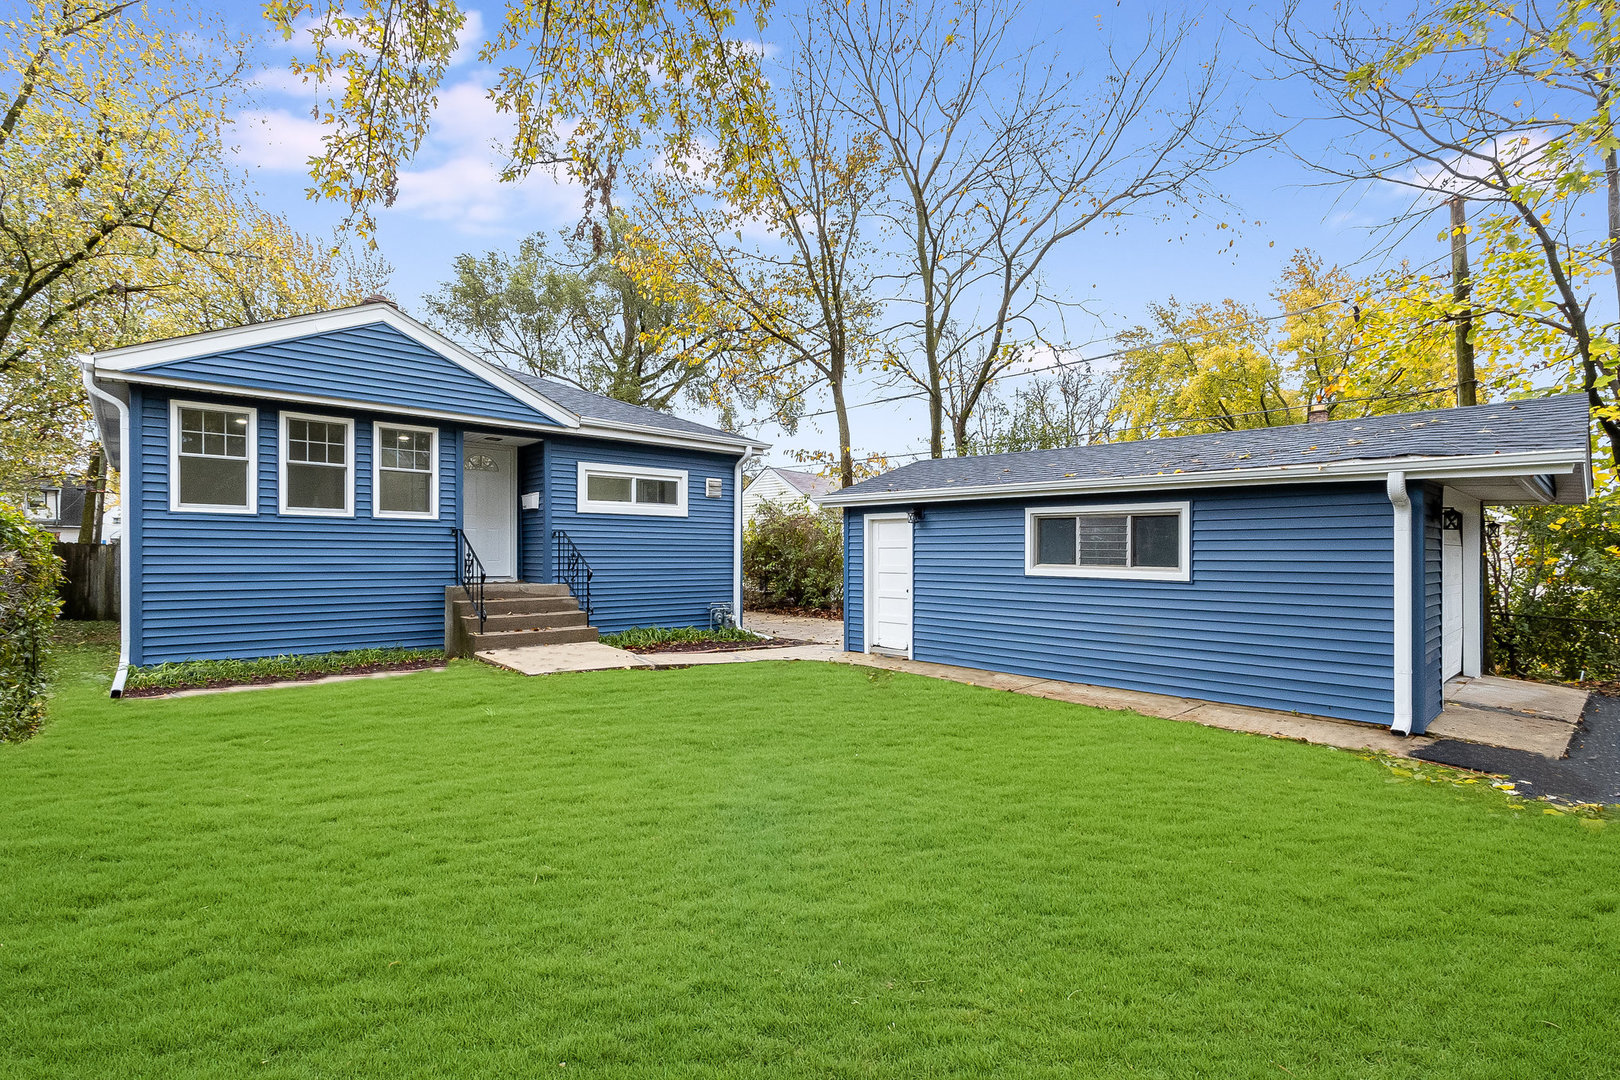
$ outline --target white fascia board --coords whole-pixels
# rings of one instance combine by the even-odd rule
[[[582,420],[578,429],[567,433],[576,436],[661,445],[668,445],[733,454],[751,455],[769,450],[770,444],[742,438],[729,438],[680,432],[650,426],[612,423],[587,418]]]
[[[1303,483],[1383,480],[1392,469],[1402,469],[1411,480],[1569,473],[1588,464],[1588,449],[1567,449],[1503,454],[1353,460],[1312,465],[1291,465],[1192,473],[1175,472],[1063,483],[1050,481],[848,494],[834,493],[815,499],[822,506],[848,506],[1113,493],[1126,491],[1239,486],[1293,482]]]
[[[341,409],[375,412],[388,415],[447,421],[478,429],[521,430],[546,435],[565,435],[644,444],[667,445],[734,455],[768,447],[768,445],[740,439],[732,441],[667,431],[657,428],[628,425],[605,426],[597,422],[582,422],[571,428],[498,419],[487,416],[416,408],[391,403],[373,402],[163,376],[151,376],[138,371],[125,371],[96,367],[93,376],[103,383],[135,383],[182,390]]]
[[[581,418],[494,366],[483,361],[430,328],[410,318],[391,305],[378,303],[358,306],[135,345],[93,354],[98,371],[137,373],[141,368],[228,351],[233,351],[315,335],[381,323],[392,328],[567,428],[578,428]]]

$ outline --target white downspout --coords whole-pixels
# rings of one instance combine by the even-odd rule
[[[132,501],[135,496],[128,485],[126,475],[130,468],[129,446],[130,432],[130,418],[128,404],[104,391],[95,384],[93,362],[90,357],[80,357],[82,376],[88,393],[112,405],[118,412],[120,421],[119,444],[120,504],[122,511],[122,530],[119,540],[120,556],[120,644],[118,662],[110,690],[110,697],[121,698],[128,673],[131,636],[131,575],[130,570],[133,511]]]
[[[734,582],[733,613],[734,625],[740,630],[743,625],[742,551],[744,526],[743,515],[743,478],[744,464],[751,458],[753,451],[749,447],[735,464],[733,489],[734,507]]]
[[[1395,471],[1387,475],[1387,495],[1393,507],[1393,641],[1393,712],[1392,729],[1396,734],[1409,735],[1413,727],[1412,662],[1413,643],[1412,542],[1412,504],[1407,490],[1405,472]]]

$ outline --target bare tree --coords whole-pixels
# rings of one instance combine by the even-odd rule
[[[1064,240],[1143,211],[1153,215],[1212,194],[1210,176],[1246,146],[1220,104],[1224,83],[1214,51],[1183,80],[1182,55],[1194,26],[1151,19],[1139,47],[1121,51],[1110,45],[1096,74],[1067,71],[1011,38],[1023,10],[1016,0],[832,2],[815,11],[847,76],[839,104],[883,139],[894,186],[884,212],[906,251],[899,299],[911,313],[902,325],[915,342],[898,356],[898,372],[928,398],[931,453],[942,457],[947,417],[957,453],[968,451],[972,417],[991,384],[1034,345],[1052,345],[1064,298],[1041,279],[1042,263]]]
[[[849,377],[866,365],[879,347],[872,330],[875,311],[866,259],[870,252],[862,232],[871,225],[871,206],[882,184],[881,145],[875,134],[852,128],[837,102],[841,89],[813,23],[801,28],[793,67],[768,104],[777,120],[775,140],[754,145],[747,159],[690,170],[673,169],[647,183],[641,213],[653,245],[672,256],[680,273],[693,282],[719,324],[732,326],[753,345],[734,352],[729,377],[741,395],[772,403],[773,419],[793,431],[810,394],[824,386],[832,402],[838,434],[837,473],[844,487],[855,482],[855,465],[846,396]]]
[[[1454,317],[1500,317],[1562,336],[1568,343],[1581,386],[1620,465],[1620,391],[1615,375],[1613,327],[1594,323],[1584,284],[1604,262],[1620,268],[1620,167],[1616,167],[1611,103],[1620,44],[1614,41],[1614,4],[1555,4],[1551,18],[1541,8],[1462,4],[1423,10],[1407,25],[1378,25],[1345,8],[1322,30],[1309,27],[1294,0],[1268,45],[1284,76],[1308,85],[1331,130],[1336,156],[1299,155],[1336,180],[1357,189],[1374,181],[1408,188],[1415,195],[1409,211],[1391,216],[1385,232],[1397,236],[1421,223],[1455,196],[1485,206],[1499,226],[1521,233],[1541,263],[1532,280],[1493,282],[1477,267],[1470,280],[1471,295],[1456,298]],[[1583,191],[1595,189],[1607,193],[1606,235],[1600,238],[1579,235]]]

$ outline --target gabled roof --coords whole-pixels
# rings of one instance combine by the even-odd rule
[[[778,467],[769,467],[764,472],[773,472],[785,482],[804,495],[814,498],[830,494],[838,489],[837,483],[831,478],[815,473]]]
[[[1590,457],[1589,409],[1585,396],[1572,394],[1494,404],[1170,438],[1109,443],[1061,449],[921,460],[819,499],[825,505],[854,505],[917,500],[1001,497],[1018,494],[1060,494],[1242,483],[1284,483],[1369,478],[1403,467],[1413,477],[1554,475],[1557,501],[1584,501],[1589,487]]]
[[[340,309],[162,340],[102,352],[83,358],[87,380],[127,401],[123,383],[150,383],[174,388],[252,395],[315,405],[357,405],[434,419],[553,432],[561,430],[598,438],[671,444],[730,453],[764,448],[764,443],[653,410],[616,402],[555,381],[524,376],[485,361],[385,302],[373,302]],[[421,364],[451,364],[465,392],[441,402],[422,402],[426,368],[421,382],[412,382],[414,371],[396,372],[388,395],[381,394],[377,370],[363,363],[387,329],[411,341]],[[305,385],[305,375],[330,370],[341,338],[350,368],[365,368],[350,376],[348,393]],[[96,413],[105,435],[117,431],[113,406],[96,399]],[[277,383],[260,378],[271,353],[278,353]]]

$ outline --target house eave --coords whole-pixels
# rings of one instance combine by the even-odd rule
[[[1591,489],[1588,448],[1568,449],[1501,454],[1352,460],[1339,462],[1232,469],[1193,473],[1172,472],[1136,476],[888,491],[834,493],[813,500],[821,506],[850,507],[1009,498],[1118,493],[1151,490],[1247,486],[1286,483],[1381,481],[1392,470],[1403,470],[1410,480],[1440,480],[1497,477],[1582,474],[1578,493],[1558,490],[1555,501],[1583,502]]]

